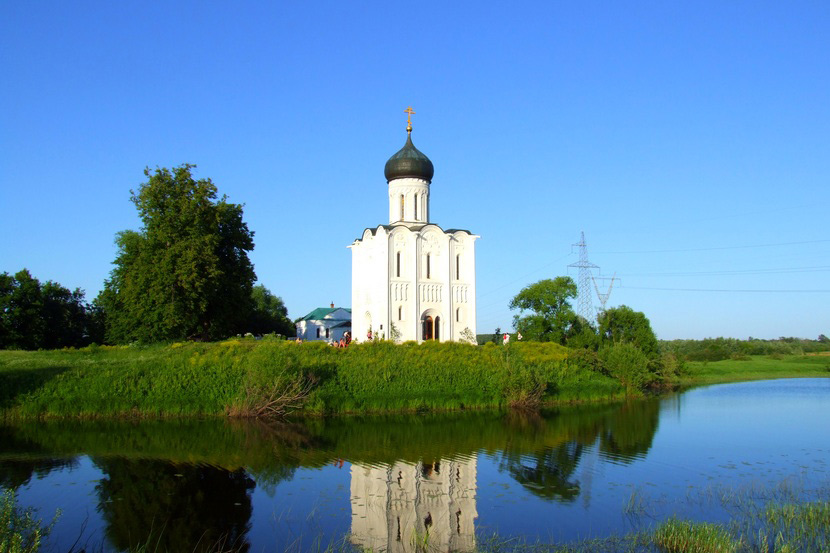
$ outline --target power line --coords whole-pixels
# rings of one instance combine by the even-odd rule
[[[697,276],[741,275],[762,274],[777,274],[794,273],[817,272],[823,272],[830,271],[830,266],[815,266],[811,267],[799,267],[781,268],[759,269],[734,270],[716,271],[690,271],[642,273],[629,273],[621,274],[621,276]]]
[[[522,280],[533,274],[534,274],[572,255],[569,253],[528,273],[502,285],[495,288],[489,290],[481,294],[477,294],[478,298],[484,297],[490,294]]]
[[[610,251],[598,252],[593,253],[608,254],[630,254],[653,253],[673,253],[726,250],[772,247],[822,243],[826,243],[830,242],[827,238],[822,240],[818,240],[778,243],[732,246],[726,246],[703,248],[677,249],[653,250]]]
[[[707,289],[685,288],[640,287],[631,286],[619,286],[622,288],[628,289],[666,291],[704,292],[720,292],[731,293],[735,292],[742,293],[830,293],[830,289],[797,290],[777,289]]]

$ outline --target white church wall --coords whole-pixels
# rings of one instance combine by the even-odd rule
[[[398,341],[416,340],[417,304],[415,300],[415,277],[417,266],[415,257],[416,251],[416,236],[408,227],[400,226],[391,231],[389,237],[389,268],[390,280],[389,287],[390,309],[390,328],[393,323],[399,334]]]
[[[388,290],[387,282],[389,278],[388,255],[388,236],[384,227],[378,227],[373,235],[372,230],[365,231],[362,240],[355,242],[351,247],[353,251],[352,298],[352,319],[353,337],[359,341],[365,341],[370,328],[376,337],[389,337],[388,304],[388,294],[377,292]]]
[[[463,331],[469,328],[471,335],[476,336],[476,303],[475,240],[479,237],[463,231],[457,231],[452,234],[450,262],[451,279],[452,313],[454,331],[453,332],[453,340],[461,340]]]

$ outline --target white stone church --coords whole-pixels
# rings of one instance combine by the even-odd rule
[[[352,251],[352,333],[354,338],[364,342],[369,336],[400,341],[451,340],[459,341],[476,335],[475,240],[480,237],[466,230],[451,229],[445,230],[430,221],[430,188],[434,172],[433,163],[412,144],[410,119],[405,145],[387,161],[384,172],[388,184],[389,224],[368,228],[349,247]]]

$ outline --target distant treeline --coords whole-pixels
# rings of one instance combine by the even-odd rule
[[[722,337],[699,340],[683,340],[659,341],[660,352],[673,354],[679,358],[691,361],[716,361],[753,355],[800,355],[830,351],[830,338],[822,334],[815,340],[811,340],[792,337],[784,337],[774,340],[768,340],[756,339],[751,337],[746,340]]]
[[[114,308],[99,298],[87,303],[84,291],[78,288],[71,290],[54,281],[41,282],[25,268],[12,275],[6,272],[0,273],[0,349],[23,350],[79,348],[95,344],[130,343],[132,337],[127,332],[117,336],[112,332],[111,315]],[[240,313],[238,324],[229,331],[238,334],[249,333],[259,335],[275,333],[284,336],[295,336],[295,327],[288,317],[287,311],[281,298],[271,293],[265,286],[260,284],[251,289],[249,301],[237,306]]]

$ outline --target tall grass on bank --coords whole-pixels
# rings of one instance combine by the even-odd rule
[[[293,388],[302,389],[302,412],[310,414],[405,411],[540,405],[548,403],[617,398],[625,394],[619,381],[593,368],[568,361],[568,349],[556,344],[530,343],[479,347],[458,343],[364,343],[341,349],[317,343],[237,339],[220,342],[126,347],[92,346],[78,350],[26,352],[0,351],[0,409],[5,418],[143,416],[159,417],[240,414],[252,411],[251,396],[273,397]]]

